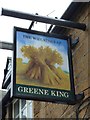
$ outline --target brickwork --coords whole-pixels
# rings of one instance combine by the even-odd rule
[[[73,66],[74,74],[75,86],[75,90],[76,94],[77,94],[83,91],[85,95],[85,98],[81,101],[75,105],[71,105],[57,104],[45,102],[41,102],[35,101],[34,104],[34,117],[37,118],[77,118],[88,118],[90,117],[90,113],[88,112],[90,109],[90,99],[87,98],[90,96],[90,89],[87,89],[89,86],[90,88],[89,79],[90,81],[89,77],[90,73],[89,68],[89,61],[90,52],[88,44],[89,46],[89,26],[88,29],[86,31],[82,31],[75,29],[70,30],[69,29],[68,34],[72,35],[72,39],[74,40],[75,38],[79,37],[79,42],[76,47],[72,50],[73,58]],[[75,21],[78,22],[84,23],[88,25],[90,16],[89,8],[88,6],[83,9],[82,10],[79,14],[77,14]]]

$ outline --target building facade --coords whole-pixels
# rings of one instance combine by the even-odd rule
[[[74,80],[75,84],[75,90],[76,94],[82,93],[83,91],[85,98],[76,104],[74,105],[57,104],[42,102],[36,101],[38,102],[34,102],[34,117],[37,118],[78,118],[89,118],[90,120],[90,84],[89,63],[89,53],[90,55],[89,46],[89,42],[90,36],[89,38],[90,28],[89,24],[90,18],[90,7],[89,3],[72,3],[62,17],[64,19],[74,21],[80,23],[84,23],[87,25],[87,29],[86,31],[82,31],[75,29],[64,29],[59,27],[55,27],[52,32],[55,33],[69,35],[71,35],[72,39],[72,42],[79,37],[79,43],[72,49],[73,61]]]
[[[54,27],[54,30],[53,28],[52,33],[62,34],[71,36],[72,40],[72,42],[75,42],[75,40],[79,40],[79,41],[76,45],[72,46],[72,50],[73,64],[74,77],[75,91],[76,95],[81,94],[82,96],[82,92],[84,94],[84,98],[76,103],[75,105],[62,104],[58,103],[45,102],[35,101],[21,99],[17,99],[11,98],[10,100],[10,95],[9,90],[10,92],[11,74],[11,58],[8,58],[7,61],[6,69],[4,71],[5,75],[4,80],[2,85],[2,89],[6,89],[8,90],[8,94],[4,97],[2,105],[3,109],[3,118],[70,118],[75,118],[77,119],[82,118],[86,118],[90,119],[90,85],[89,78],[90,80],[89,63],[89,57],[90,53],[89,48],[89,33],[90,27],[89,23],[90,19],[90,10],[89,12],[90,6],[88,2],[87,3],[83,2],[83,3],[78,2],[76,3],[71,3],[71,4],[63,15],[62,18],[62,19],[69,20],[80,23],[84,23],[87,25],[87,29],[84,31],[79,30],[60,27]]]

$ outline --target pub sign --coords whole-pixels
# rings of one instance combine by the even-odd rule
[[[71,41],[70,37],[57,34],[54,34],[50,33],[50,34],[42,32],[31,30],[24,29],[22,28],[14,27],[14,47],[13,66],[13,96],[18,98],[25,99],[36,100],[53,102],[64,103],[73,104],[75,100],[74,80],[73,77],[72,59],[71,52]]]

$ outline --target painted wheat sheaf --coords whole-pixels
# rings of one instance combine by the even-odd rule
[[[60,53],[56,50],[51,50],[53,49],[48,46],[46,47],[40,46],[42,47],[37,48],[33,46],[23,46],[21,49],[23,57],[25,57],[29,59],[28,66],[27,71],[26,69],[25,76],[30,80],[40,80],[41,83],[53,85],[57,85],[61,84],[61,81],[66,77],[64,72],[63,71],[60,67],[61,64],[62,66],[63,62],[63,59]],[[55,64],[57,64],[60,66],[58,67],[56,67]]]

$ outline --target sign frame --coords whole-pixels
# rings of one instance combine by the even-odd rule
[[[59,34],[47,33],[33,30],[23,29],[25,28],[14,27],[14,45],[13,60],[13,88],[11,89],[13,89],[12,93],[13,91],[12,97],[17,98],[24,99],[40,101],[51,102],[57,103],[70,104],[70,105],[75,104],[76,98],[75,91],[74,82],[73,67],[72,59],[71,44],[71,37],[69,36],[67,36]],[[37,35],[41,35],[47,37],[53,37],[57,39],[57,38],[59,39],[66,40],[68,45],[68,60],[69,64],[68,67],[69,65],[70,83],[70,89],[69,93],[71,97],[72,98],[66,99],[68,98],[64,98],[64,99],[57,96],[46,95],[42,95],[30,93],[31,94],[25,93],[18,93],[18,90],[16,90],[20,88],[18,88],[20,84],[18,85],[17,85],[18,87],[16,87],[16,59],[17,51],[16,53],[17,47],[16,43],[17,41],[17,32],[27,33],[30,34]],[[67,91],[65,89],[65,91],[60,89],[51,88],[46,88],[38,86],[32,86],[22,85],[21,84],[22,88],[26,88],[29,89],[29,87],[32,87],[32,89],[44,89],[42,90],[46,92],[51,90],[52,89],[54,92],[54,90],[58,92],[59,94],[59,92],[63,92],[63,93]]]

